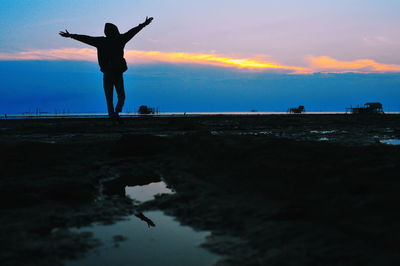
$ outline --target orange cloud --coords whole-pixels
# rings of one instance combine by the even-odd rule
[[[292,66],[288,66],[277,63],[259,59],[243,58],[236,58],[223,56],[215,54],[188,53],[182,52],[174,52],[146,51],[128,50],[125,53],[125,57],[129,63],[154,63],[158,62],[173,63],[184,63],[210,65],[225,67],[230,67],[242,69],[257,70],[264,70],[283,71],[291,73],[310,73],[309,69],[302,67]],[[96,50],[87,48],[85,49],[67,48],[62,49],[35,50],[12,53],[0,53],[0,60],[71,60],[96,61]]]
[[[127,51],[125,55],[128,61],[156,62],[179,63],[201,64],[244,69],[261,70],[286,70],[295,73],[309,73],[309,69],[302,67],[284,65],[277,63],[258,59],[244,58],[235,58],[223,56],[215,54],[187,53],[181,52],[169,53],[157,51]]]
[[[306,74],[318,72],[341,73],[350,72],[371,73],[400,72],[400,65],[386,64],[382,64],[370,59],[366,59],[350,61],[341,61],[327,56],[313,57],[307,57],[310,67],[291,66],[285,65],[259,58],[245,58],[231,57],[220,55],[213,53],[206,54],[200,53],[172,52],[150,51],[126,50],[125,57],[130,64],[169,63],[178,63],[197,64],[217,66],[251,70],[263,71],[280,72],[296,74]],[[72,48],[64,48],[60,49],[34,50],[11,53],[0,53],[0,60],[62,60],[97,61],[97,54],[95,49],[86,48],[82,49]]]
[[[360,72],[364,73],[383,72],[400,72],[400,65],[386,64],[382,64],[370,59],[365,59],[350,61],[340,61],[330,57],[326,56],[322,56],[318,57],[314,57],[308,58],[312,69],[316,72]]]

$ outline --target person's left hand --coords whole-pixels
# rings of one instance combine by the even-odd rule
[[[144,23],[146,25],[148,25],[152,22],[153,18],[153,17],[148,18],[146,15],[146,19]]]

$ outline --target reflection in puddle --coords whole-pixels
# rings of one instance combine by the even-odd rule
[[[325,137],[321,137],[320,139],[319,137],[319,141],[329,141],[329,139]]]
[[[158,194],[172,194],[173,192],[171,189],[167,188],[167,186],[165,182],[161,181],[162,182],[151,183],[147,185],[139,186],[129,186],[125,187],[125,194],[131,198],[142,202],[154,199],[154,196]]]
[[[400,145],[400,139],[387,139],[385,140],[381,140],[380,142],[384,144],[393,145]]]
[[[149,227],[135,216],[129,216],[128,220],[118,222],[112,225],[98,225],[76,229],[76,231],[81,232],[91,231],[95,237],[100,239],[103,244],[100,248],[90,252],[86,257],[80,260],[66,262],[65,266],[77,266],[82,265],[86,266],[142,265],[150,266],[173,265],[186,265],[201,266],[212,265],[217,256],[197,246],[203,242],[208,232],[197,232],[189,227],[180,225],[173,217],[167,216],[160,211],[151,211],[143,213],[157,225],[154,227]]]
[[[205,266],[212,265],[216,261],[217,256],[198,246],[205,240],[205,238],[210,232],[197,232],[187,226],[182,226],[173,217],[165,215],[162,211],[151,211],[143,213],[137,212],[132,215],[128,216],[126,220],[117,222],[111,225],[107,225],[95,224],[95,225],[72,230],[79,232],[91,232],[94,238],[99,239],[103,245],[96,249],[91,251],[83,259],[64,262],[66,266],[97,266],[142,265],[150,266],[181,265]],[[130,178],[119,178],[103,182],[103,193],[107,195],[120,196],[128,196],[133,199],[140,201],[145,201],[152,200],[155,195],[165,193],[173,193],[173,191],[167,187],[166,183],[157,178],[144,178],[131,180]]]

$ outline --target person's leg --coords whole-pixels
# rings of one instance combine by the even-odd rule
[[[118,101],[115,110],[115,112],[118,113],[122,112],[122,110],[125,100],[125,94],[123,77],[123,73],[122,72],[120,73],[114,73],[114,83],[117,94]]]
[[[114,87],[113,77],[112,73],[108,72],[105,72],[103,76],[103,83],[104,89],[107,105],[108,113],[110,117],[114,117],[115,113],[114,111],[113,100],[113,85]]]

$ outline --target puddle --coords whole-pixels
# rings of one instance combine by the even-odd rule
[[[323,131],[313,130],[311,131],[310,132],[310,133],[317,134],[331,134],[336,132],[336,130],[327,130]]]
[[[101,241],[103,245],[96,249],[89,252],[85,258],[78,260],[64,262],[66,266],[105,266],[140,265],[153,266],[176,265],[210,266],[216,261],[217,256],[200,247],[199,246],[210,232],[196,232],[191,227],[181,225],[171,217],[166,215],[160,211],[152,211],[143,213],[146,217],[154,222],[155,226],[151,227],[134,215],[128,217],[128,220],[118,222],[112,225],[95,225],[91,227],[86,227],[74,230],[81,232],[92,232],[93,236]]]
[[[154,199],[154,196],[158,194],[172,194],[173,192],[172,190],[168,188],[165,182],[161,181],[160,182],[156,182],[141,186],[129,186],[125,187],[125,194],[131,198],[136,200],[142,202]]]
[[[380,140],[381,143],[391,145],[400,145],[400,139],[388,139],[384,140]]]
[[[210,131],[210,134],[213,135],[221,135],[225,132],[221,131],[217,131],[214,130]]]
[[[246,135],[252,135],[256,136],[261,135],[267,135],[272,134],[272,131],[252,131],[248,132],[234,132],[234,134],[239,135],[245,136]]]
[[[87,253],[86,257],[78,260],[70,260],[65,262],[66,266],[107,266],[140,265],[153,266],[176,265],[210,266],[217,260],[217,255],[211,253],[198,245],[204,242],[206,237],[210,232],[200,231],[196,231],[189,227],[180,225],[173,217],[165,215],[162,211],[149,211],[128,216],[126,220],[119,221],[111,225],[95,224],[91,226],[70,230],[78,232],[90,232],[94,238],[99,239],[102,245],[95,249]],[[104,188],[103,193],[110,195],[128,196],[133,199],[142,202],[154,199],[154,195],[165,193],[171,194],[173,191],[167,187],[166,183],[156,178],[150,178],[136,179],[134,183],[130,183],[126,178],[113,179],[103,183]]]
[[[41,143],[52,144],[56,144],[56,141],[52,140],[44,140],[40,142],[43,142]]]
[[[329,139],[325,137],[321,137],[320,139],[319,137],[319,141],[329,141]]]
[[[242,135],[240,136],[253,135],[255,136],[260,135],[269,135],[273,133],[272,131],[210,131],[211,135]]]
[[[267,135],[272,134],[272,131],[261,131],[257,133],[260,135]]]
[[[170,135],[166,134],[152,134],[152,136],[163,137],[167,137]]]

